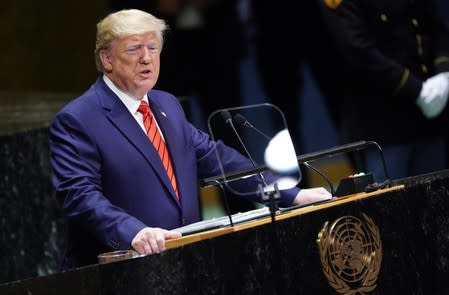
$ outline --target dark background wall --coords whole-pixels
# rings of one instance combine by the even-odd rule
[[[50,168],[48,158],[48,132],[46,128],[35,129],[35,130],[8,135],[0,136],[0,283],[4,282],[50,274],[58,271],[58,262],[65,242],[64,233],[65,220],[54,195],[54,191],[50,182]]]
[[[67,101],[83,91],[97,76],[94,61],[95,25],[107,12],[107,0],[60,1],[54,0],[1,0],[0,5],[0,191],[0,283],[10,281],[55,273],[58,269],[58,262],[64,243],[64,220],[54,195],[50,180],[50,174],[47,126],[56,111]]]
[[[0,47],[0,91],[49,91],[54,92],[81,91],[91,82],[96,73],[94,62],[95,25],[106,13],[107,0],[91,0],[69,1],[47,0],[42,1],[32,0],[1,0],[0,5],[0,37],[2,45]]]

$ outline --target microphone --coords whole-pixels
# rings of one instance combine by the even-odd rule
[[[220,114],[225,122],[230,125],[234,130],[233,126],[232,117],[229,111],[225,110],[224,110],[220,112]]]
[[[251,156],[247,148],[236,129],[233,123],[232,117],[229,111],[225,110],[224,110],[220,112],[220,114],[225,122],[231,127],[238,140],[240,144],[244,150],[246,155],[251,162],[253,167],[257,167],[256,163],[255,162]],[[261,173],[258,173],[260,176],[265,185],[267,185],[263,176]]]
[[[246,118],[242,115],[239,113],[238,113],[234,115],[234,120],[240,125],[246,127],[248,127],[254,130],[263,136],[268,140],[270,140],[273,138],[271,137],[270,137],[263,132],[261,131],[250,123],[247,118]]]

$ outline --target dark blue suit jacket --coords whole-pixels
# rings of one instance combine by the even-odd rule
[[[53,172],[53,182],[65,213],[68,218],[68,247],[61,269],[66,269],[97,262],[97,254],[119,249],[129,249],[132,238],[145,226],[173,229],[200,220],[198,192],[198,179],[220,174],[215,148],[226,159],[224,165],[230,169],[247,168],[251,165],[247,159],[234,150],[219,142],[212,141],[207,134],[196,128],[189,123],[177,98],[167,92],[152,90],[148,93],[150,104],[162,131],[171,155],[181,197],[178,201],[155,149],[126,107],[108,87],[100,77],[93,86],[82,95],[65,106],[55,117],[50,129],[51,139],[51,161]],[[294,189],[283,193],[283,204],[290,205],[298,190]]]

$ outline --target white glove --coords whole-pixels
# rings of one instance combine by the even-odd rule
[[[439,115],[444,109],[447,103],[449,94],[449,72],[444,72],[431,77],[426,80],[423,84],[422,89],[418,98],[416,102],[425,116],[430,119],[435,117]]]

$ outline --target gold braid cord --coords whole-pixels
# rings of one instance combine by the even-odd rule
[[[324,0],[324,2],[327,7],[331,9],[335,9],[341,4],[342,0]]]

